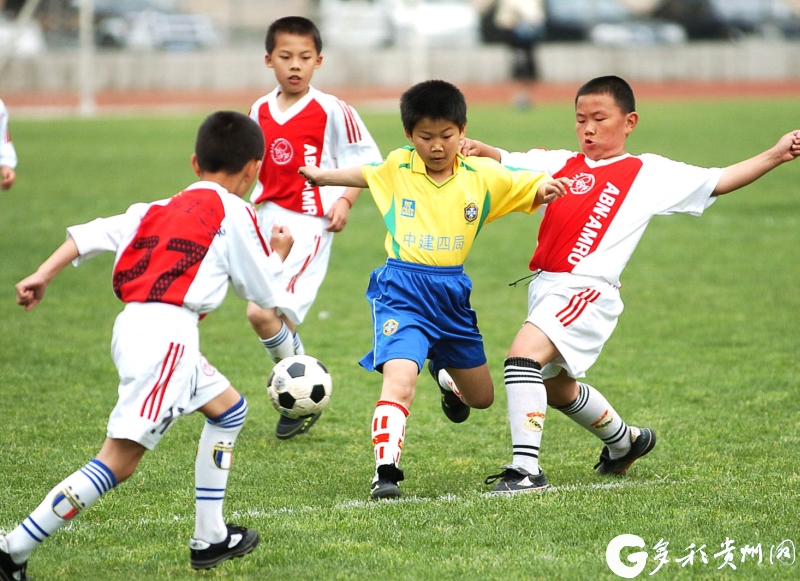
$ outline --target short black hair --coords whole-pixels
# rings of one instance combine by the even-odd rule
[[[266,53],[271,55],[275,47],[276,38],[279,33],[293,34],[310,37],[313,41],[318,55],[322,53],[322,44],[321,35],[315,24],[310,20],[304,17],[298,16],[287,16],[276,20],[268,27],[265,42]]]
[[[199,127],[195,145],[195,153],[199,167],[203,172],[236,174],[250,161],[264,159],[265,143],[262,131],[258,124],[248,116],[234,111],[218,111],[208,116]]]
[[[636,111],[634,94],[630,85],[623,79],[617,76],[611,75],[594,78],[587,82],[578,89],[575,100],[576,105],[579,97],[587,95],[591,95],[606,94],[612,97],[624,115]]]
[[[419,121],[425,118],[433,120],[444,120],[453,122],[462,130],[467,124],[467,105],[463,94],[457,87],[448,82],[441,80],[428,80],[414,85],[403,93],[400,100],[400,112],[404,129],[410,134]]]

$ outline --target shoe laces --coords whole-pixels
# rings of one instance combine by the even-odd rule
[[[228,537],[234,534],[240,534],[244,535],[247,531],[247,528],[245,527],[233,524],[226,524],[227,529],[228,533]]]
[[[499,480],[503,480],[511,476],[525,476],[515,469],[509,466],[500,467],[504,470],[500,473],[488,476],[484,482],[487,486]]]

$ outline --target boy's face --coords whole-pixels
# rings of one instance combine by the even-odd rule
[[[625,153],[626,141],[627,136],[633,131],[638,121],[638,114],[634,112],[624,114],[610,94],[590,94],[578,97],[576,104],[576,134],[582,151],[590,160],[600,160],[612,158]]]
[[[265,62],[268,67],[273,69],[277,80],[283,92],[289,95],[302,96],[306,93],[315,69],[320,68],[322,61],[322,56],[317,53],[313,39],[307,36],[285,33],[277,33],[275,40],[275,46],[271,54],[265,55]]]
[[[454,122],[442,119],[434,120],[423,118],[416,124],[411,133],[406,132],[406,136],[412,143],[415,149],[426,165],[428,175],[434,178],[439,177],[448,177],[452,174],[454,160],[459,149],[461,141],[464,137],[464,127],[460,127]]]

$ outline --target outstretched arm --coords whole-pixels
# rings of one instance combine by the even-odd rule
[[[27,312],[42,300],[45,290],[54,277],[65,267],[80,255],[75,241],[70,237],[46,260],[41,264],[37,271],[16,284],[17,304],[23,306]]]
[[[310,165],[299,168],[299,173],[305,177],[311,185],[322,186],[326,186],[330,185],[339,186],[344,186],[358,188],[364,188],[369,187],[363,175],[361,165],[347,168],[323,169]]]
[[[494,159],[499,162],[501,159],[500,151],[494,147],[477,140],[465,138],[461,147],[461,153],[465,156],[471,156],[488,157]]]
[[[727,167],[723,171],[722,175],[712,195],[723,195],[748,185],[783,163],[794,159],[800,156],[800,130],[795,130],[785,135],[771,148],[753,157]]]

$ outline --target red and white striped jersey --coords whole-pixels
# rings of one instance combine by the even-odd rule
[[[7,166],[13,169],[17,166],[18,160],[15,148],[11,139],[8,122],[9,118],[7,107],[1,99],[0,101],[0,166]]]
[[[124,302],[160,302],[184,307],[200,315],[210,312],[219,306],[225,298],[229,282],[239,297],[256,302],[265,309],[276,306],[274,294],[282,265],[280,257],[271,250],[260,234],[254,207],[213,181],[199,181],[169,199],[132,205],[125,214],[94,220],[85,224],[68,228],[67,232],[77,245],[80,255],[74,262],[75,266],[87,259],[106,251],[116,252],[113,274],[113,291]]]
[[[547,205],[539,231],[537,245],[530,263],[531,271],[565,272],[602,278],[619,288],[621,274],[653,216],[683,213],[698,216],[716,200],[712,194],[722,174],[721,168],[702,168],[671,160],[655,154],[624,155],[611,159],[595,161],[588,159],[584,154],[566,150],[533,149],[527,152],[510,153],[501,150],[501,160],[504,165],[547,172],[556,177],[568,177],[573,181],[567,195]]]
[[[382,158],[377,146],[356,111],[344,102],[333,96],[310,87],[306,95],[284,112],[277,105],[278,88],[254,102],[249,114],[262,128],[266,143],[265,155],[251,200],[255,204],[271,201],[291,211],[313,216],[324,216],[333,204],[346,189],[338,186],[312,187],[297,171],[302,165],[315,165],[322,168],[348,167],[381,162]]]

